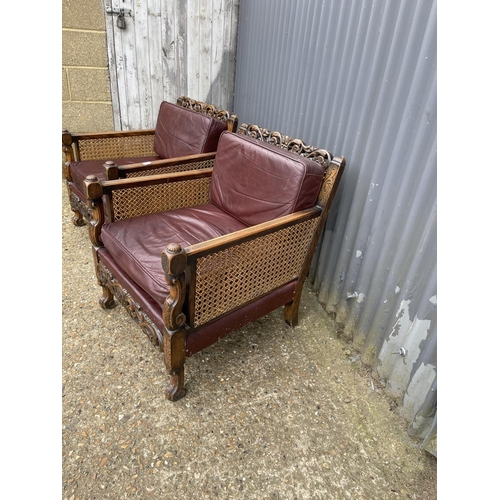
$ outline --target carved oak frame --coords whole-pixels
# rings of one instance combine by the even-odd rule
[[[293,327],[298,323],[298,312],[302,290],[314,253],[345,166],[344,157],[333,157],[328,151],[311,147],[297,140],[253,126],[243,125],[238,133],[251,135],[267,142],[274,141],[279,146],[313,158],[325,167],[325,177],[315,206],[311,208],[195,245],[185,248],[174,242],[167,242],[161,258],[166,281],[171,290],[163,305],[161,330],[144,311],[138,299],[131,296],[99,259],[98,249],[102,246],[100,230],[104,221],[103,199],[106,198],[107,220],[113,222],[113,193],[118,190],[128,189],[132,190],[153,184],[183,183],[187,179],[199,179],[211,176],[212,169],[99,182],[94,178],[89,178],[85,181],[89,208],[92,214],[88,232],[94,247],[97,280],[104,291],[99,304],[104,308],[113,307],[115,298],[122,304],[156,347],[163,350],[166,369],[169,380],[166,390],[166,398],[174,402],[185,395],[184,364],[187,356],[195,353],[187,350],[187,337],[204,326],[195,324],[196,271],[199,260],[253,241],[258,244],[265,238],[312,221],[314,225],[308,236],[307,249],[297,276],[293,300],[284,305],[284,320]],[[271,258],[274,251],[270,250],[257,258],[262,259]],[[223,313],[232,314],[234,310]]]
[[[62,130],[62,150],[66,160],[63,166],[63,176],[66,182],[70,204],[73,214],[72,221],[75,226],[82,226],[90,221],[88,208],[85,199],[81,199],[72,189],[73,180],[71,170],[71,162],[95,159],[102,159],[104,172],[107,179],[123,178],[132,175],[150,175],[167,171],[175,166],[177,171],[183,171],[181,158],[168,159],[151,162],[147,165],[141,163],[118,167],[113,163],[104,158],[86,157],[86,153],[82,152],[80,145],[83,142],[90,143],[94,141],[107,141],[116,145],[122,152],[111,156],[115,158],[122,158],[138,156],[148,156],[144,150],[145,146],[143,141],[147,139],[150,144],[150,156],[154,156],[153,143],[155,129],[146,129],[142,130],[114,131],[91,133],[72,134],[67,130]],[[213,105],[184,96],[179,96],[176,102],[177,105],[206,115],[224,122],[228,131],[235,132],[238,125],[238,117],[226,110],[218,108]],[[182,157],[191,162],[198,156],[198,165],[191,164],[189,168],[207,168],[213,165],[213,154],[197,155]],[[128,140],[126,149],[119,145],[119,141]],[[138,146],[133,146],[136,141]]]

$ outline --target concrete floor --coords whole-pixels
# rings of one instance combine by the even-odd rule
[[[219,343],[189,358],[186,365],[187,397],[175,403],[164,400],[166,377],[162,358],[121,306],[106,312],[99,307],[100,288],[96,282],[87,229],[73,226],[65,188],[63,188],[63,301],[62,498],[66,500],[147,498],[176,499],[344,499],[348,498],[383,499],[406,498],[424,500],[436,498],[436,459],[412,443],[406,432],[407,425],[399,416],[393,403],[371,377],[369,371],[353,359],[352,349],[336,337],[334,324],[309,288],[304,289],[298,327],[292,329],[283,322],[281,309],[223,339]]]

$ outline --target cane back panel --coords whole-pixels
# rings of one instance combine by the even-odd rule
[[[79,158],[81,161],[116,158],[125,158],[145,156],[155,156],[154,145],[154,129],[150,134],[144,135],[135,135],[123,137],[96,138],[94,139],[80,139],[78,142]]]

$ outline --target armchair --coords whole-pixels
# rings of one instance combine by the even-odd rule
[[[238,117],[209,104],[186,97],[178,97],[176,105],[166,102],[161,103],[155,129],[94,133],[72,134],[64,129],[62,133],[62,149],[66,159],[63,169],[63,175],[66,181],[71,208],[74,214],[72,221],[77,226],[83,226],[90,215],[86,202],[84,180],[89,175],[93,175],[102,180],[108,177],[108,169],[117,177],[121,176],[146,175],[171,171],[181,171],[185,169],[183,161],[186,157],[190,159],[189,169],[205,168],[213,164],[213,155],[207,154],[215,151],[220,134],[225,130],[236,131]],[[119,174],[124,165],[131,165],[131,169]]]
[[[184,366],[187,358],[216,342],[232,331],[284,305],[284,320],[292,326],[297,324],[301,292],[313,254],[345,166],[344,157],[333,157],[329,152],[305,145],[302,141],[254,126],[243,125],[238,133],[222,132],[213,167],[200,170],[103,181],[91,175],[84,181],[88,204],[92,213],[89,227],[93,248],[97,281],[104,291],[99,303],[104,309],[113,307],[116,300],[121,303],[155,346],[163,352],[168,378],[166,397],[173,402],[185,396]],[[148,207],[138,208],[137,200],[144,199],[146,191],[151,202]]]

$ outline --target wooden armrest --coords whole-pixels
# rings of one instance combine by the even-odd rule
[[[245,228],[238,231],[187,247],[184,249],[189,260],[197,259],[205,255],[221,251],[229,247],[238,245],[244,242],[255,239],[305,221],[318,217],[321,213],[321,208],[314,207],[309,209],[294,213],[263,223]]]
[[[163,159],[150,161],[118,166],[112,162],[107,162],[103,167],[106,180],[111,180],[148,175],[155,175],[172,172],[172,173],[190,170],[196,170],[200,168],[212,168],[215,158],[215,152],[199,154],[177,158]]]
[[[106,194],[112,194],[112,191],[138,188],[152,185],[172,183],[173,182],[206,177],[211,177],[213,170],[211,167],[210,169],[196,170],[155,175],[133,178],[99,181],[95,176],[89,176],[84,182],[86,189],[86,195],[89,200],[96,201]]]
[[[103,139],[107,138],[128,137],[147,135],[155,134],[155,129],[144,129],[142,130],[133,130],[111,131],[100,132],[90,133],[73,133],[69,134],[74,142],[81,140]],[[68,134],[68,131],[63,131],[63,137]]]

